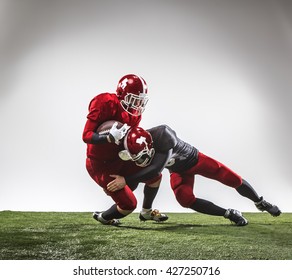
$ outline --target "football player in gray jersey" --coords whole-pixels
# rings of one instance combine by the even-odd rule
[[[166,125],[162,125],[145,130],[140,127],[135,127],[130,129],[124,139],[124,144],[125,150],[121,151],[119,155],[123,160],[133,160],[142,169],[132,175],[123,177],[118,175],[114,175],[114,180],[108,184],[107,191],[114,191],[121,188],[125,185],[137,185],[137,182],[148,180],[160,174],[164,167],[170,171],[170,184],[177,200],[181,206],[206,214],[225,217],[238,226],[243,226],[249,223],[238,210],[222,208],[207,200],[195,196],[194,189],[195,175],[200,175],[210,179],[216,180],[227,186],[234,188],[239,194],[251,200],[260,211],[267,211],[273,216],[278,216],[282,213],[278,207],[264,200],[262,196],[259,196],[252,186],[239,175],[223,164],[216,160],[202,153],[196,148],[178,138],[174,130]],[[140,214],[140,219],[143,220],[143,215]]]

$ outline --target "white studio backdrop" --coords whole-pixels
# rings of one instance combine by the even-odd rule
[[[210,1],[72,1],[0,0],[1,26],[0,24],[1,56],[0,111],[1,141],[0,150],[0,210],[35,211],[90,211],[106,209],[113,203],[88,175],[85,168],[86,146],[81,139],[90,99],[102,92],[114,92],[118,81],[124,74],[135,73],[144,77],[148,84],[150,100],[145,111],[141,125],[146,128],[166,123],[175,130],[180,138],[192,144],[204,153],[224,163],[251,183],[260,195],[279,206],[283,212],[291,212],[292,189],[291,184],[291,121],[292,19],[292,4],[288,1],[234,1],[228,0]],[[253,204],[233,190],[217,182],[196,176],[195,192],[198,197],[208,199],[223,207],[253,212],[257,210]],[[154,207],[167,212],[188,212],[176,202],[169,185],[169,174],[165,170],[161,188],[154,203]],[[142,184],[136,192],[139,203],[137,211],[142,207]]]

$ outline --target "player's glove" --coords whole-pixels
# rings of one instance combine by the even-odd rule
[[[124,124],[121,128],[117,128],[118,123],[116,121],[111,128],[109,132],[109,136],[112,143],[113,142],[117,145],[121,144],[120,143],[120,140],[125,136],[127,132],[130,128],[131,127],[126,124]]]

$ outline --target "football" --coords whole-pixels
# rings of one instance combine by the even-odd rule
[[[99,126],[96,131],[97,132],[100,134],[105,134],[109,133],[110,130],[114,123],[116,122],[118,123],[117,128],[121,128],[123,125],[124,124],[120,122],[115,120],[108,120],[110,121],[106,121]]]

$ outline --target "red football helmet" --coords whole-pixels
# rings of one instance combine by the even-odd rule
[[[127,134],[124,138],[124,146],[126,150],[120,152],[119,155],[121,159],[126,160],[130,160],[135,161],[135,164],[141,167],[144,167],[150,164],[153,157],[155,153],[153,146],[153,142],[151,134],[140,127],[134,127],[129,130]]]
[[[133,74],[129,74],[122,77],[119,81],[116,92],[119,99],[123,108],[131,115],[138,116],[142,114],[144,110],[148,100],[147,92],[148,90],[147,84],[143,78],[137,75]]]

